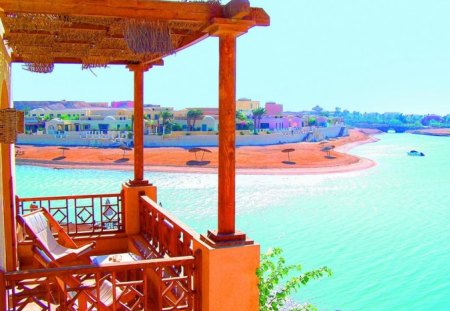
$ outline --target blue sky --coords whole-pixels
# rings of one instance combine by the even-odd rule
[[[285,110],[297,111],[310,109],[317,104],[331,111],[337,106],[345,109],[370,112],[436,113],[441,115],[450,113],[450,18],[450,0],[347,0],[343,1],[329,0],[249,0],[253,7],[263,7],[271,17],[271,27],[255,27],[238,39],[237,82],[237,98],[244,97],[263,102],[274,101],[283,104]],[[202,42],[165,59],[165,66],[155,67],[145,74],[145,103],[174,107],[180,109],[186,107],[216,107],[218,100],[218,38],[208,38]],[[13,100],[75,100],[98,101],[128,100],[133,98],[132,73],[122,66],[111,66],[107,69],[95,69],[95,75],[74,65],[57,65],[52,75],[33,74],[21,69],[21,64],[14,64],[12,73],[13,87]]]

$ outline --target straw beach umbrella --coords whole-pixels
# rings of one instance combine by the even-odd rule
[[[122,158],[126,157],[125,156],[126,151],[131,151],[132,149],[132,148],[122,145],[124,146],[120,146],[119,149],[123,150],[123,154]]]
[[[331,153],[330,155],[331,150],[332,150],[336,147],[333,145],[329,145],[324,147],[321,149],[321,151],[326,152],[327,152],[327,157],[331,157]]]
[[[65,150],[70,150],[70,148],[66,147],[59,147],[58,149],[62,150],[62,157],[64,157]]]
[[[288,155],[288,159],[289,163],[291,161],[290,158],[290,152],[292,152],[296,150],[292,148],[286,148],[288,149],[284,149],[280,152],[287,153]]]
[[[189,148],[188,152],[196,154],[195,155],[196,161],[197,159],[197,152],[202,152],[201,160],[199,161],[203,161],[204,154],[207,153],[213,153],[209,150],[204,148],[195,147],[190,149]]]

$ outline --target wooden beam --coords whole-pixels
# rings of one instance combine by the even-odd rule
[[[270,16],[261,8],[251,8],[251,13],[243,18],[245,20],[251,20],[255,22],[255,26],[270,26]]]
[[[215,10],[211,4],[198,2],[177,2],[155,1],[133,0],[112,0],[108,1],[102,0],[23,0],[19,1],[15,0],[0,0],[0,7],[4,12],[25,13],[59,14],[72,16],[77,15],[108,17],[131,18],[146,18],[164,20],[208,21],[213,17],[222,17],[222,10]]]
[[[224,17],[234,19],[240,19],[250,14],[251,12],[250,4],[248,0],[232,0],[224,6]]]
[[[255,25],[254,21],[250,20],[236,20],[220,18],[214,18],[212,21],[210,26],[206,27],[204,31],[208,33],[213,36],[218,36],[229,33],[234,35],[239,36],[247,32],[251,28]]]
[[[55,57],[52,61],[56,64],[82,64],[82,60],[81,58],[73,57]],[[20,56],[14,53],[11,56],[11,62],[16,63],[26,63],[29,61],[26,61]],[[115,61],[111,61],[108,65],[127,65],[132,64],[130,61],[126,60],[113,60]]]

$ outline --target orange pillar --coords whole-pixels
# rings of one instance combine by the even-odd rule
[[[134,133],[134,179],[127,182],[131,186],[140,186],[149,185],[148,181],[144,179],[144,130],[143,123],[144,125],[143,106],[144,72],[148,70],[151,67],[138,64],[140,65],[129,65],[128,67],[134,74],[134,125],[133,129]]]
[[[236,82],[236,38],[232,33],[219,37],[219,49],[220,53],[219,72],[219,120],[220,124],[219,135],[219,159],[218,176],[219,180],[218,189],[218,234],[233,234],[235,231],[235,120],[236,108],[235,104]]]
[[[235,123],[236,105],[235,101],[236,85],[236,41],[237,33],[226,32],[219,35],[219,50],[220,54],[219,67],[219,153],[218,176],[218,231],[208,231],[208,239],[217,244],[227,245],[242,244],[246,239],[245,233],[236,232],[235,225]]]

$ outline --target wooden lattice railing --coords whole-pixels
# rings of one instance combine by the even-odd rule
[[[19,214],[25,214],[37,208],[46,208],[52,215],[70,235],[109,232],[120,232],[124,230],[124,220],[122,205],[122,193],[117,194],[103,194],[89,195],[65,196],[22,198],[16,197],[16,212]]]
[[[172,257],[183,256],[193,256],[193,241],[197,234],[189,228],[181,223],[178,219],[163,209],[155,202],[147,196],[140,196],[139,204],[140,208],[140,228],[141,234],[151,246],[158,255],[160,257],[168,256]]]
[[[0,269],[0,304],[6,311],[19,310],[106,310],[167,310],[200,311],[196,295],[194,280],[194,257],[190,256],[185,257],[144,260],[127,263],[106,264],[98,266],[77,266],[2,273]]]

